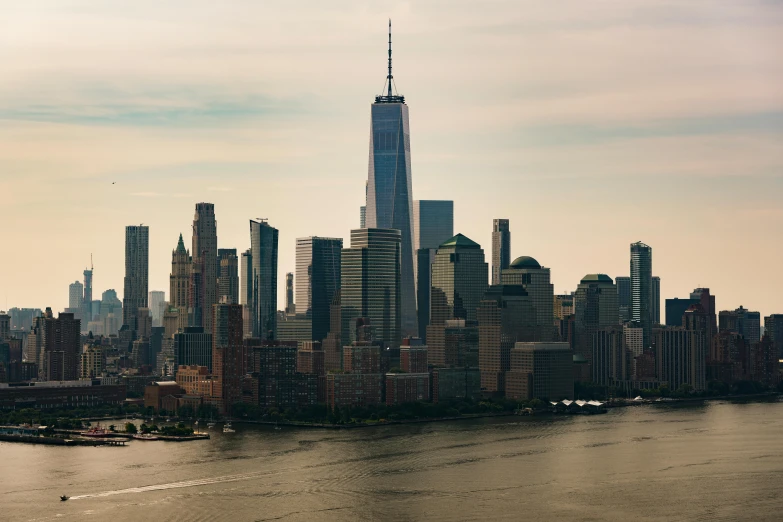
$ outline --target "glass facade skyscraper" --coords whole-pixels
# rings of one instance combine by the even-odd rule
[[[423,249],[438,248],[441,244],[454,236],[453,227],[454,205],[453,201],[447,200],[416,200],[414,204],[414,246],[415,250]]]
[[[341,281],[341,254],[344,240],[337,238],[308,237],[296,239],[296,274],[295,278],[297,313],[312,321],[312,333],[309,340],[320,341],[324,339],[329,332],[330,322],[330,307],[336,293],[340,289]]]
[[[653,300],[652,261],[652,251],[651,246],[638,242],[630,245],[631,255],[630,265],[631,293],[631,320],[640,324],[643,331],[643,340],[644,348],[651,347],[651,339],[653,316],[652,306]]]
[[[371,123],[366,210],[366,228],[371,229],[395,229],[400,231],[401,251],[401,328],[404,335],[417,335],[416,288],[414,265],[413,208],[410,146],[410,131],[408,109],[404,96],[392,94],[391,31],[389,37],[388,91],[386,95],[376,96],[375,102],[371,107]]]
[[[149,242],[149,230],[147,226],[126,226],[125,255],[125,271],[123,301],[123,325],[127,325],[135,331],[137,309],[148,307]]]
[[[508,268],[510,264],[510,232],[508,219],[493,219],[492,247],[492,284],[497,285],[501,284],[501,277],[502,271]]]
[[[264,340],[274,340],[276,336],[277,296],[278,244],[278,230],[271,226],[264,220],[250,220],[251,254],[252,271],[251,276],[252,293],[251,310],[252,336]]]
[[[399,230],[370,228],[351,231],[351,247],[342,249],[341,264],[341,303],[342,341],[345,346],[356,340],[355,324],[357,319],[366,318],[373,333],[373,340],[384,342],[387,346],[398,347],[401,341],[401,312],[400,269],[401,235]]]

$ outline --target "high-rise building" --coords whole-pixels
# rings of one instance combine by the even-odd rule
[[[296,302],[298,306],[298,314],[312,321],[312,331],[309,340],[322,341],[329,332],[330,322],[331,304],[336,292],[340,289],[341,281],[341,254],[344,240],[337,238],[308,237],[296,239]]]
[[[453,200],[416,200],[413,207],[414,221],[414,252],[423,249],[438,248],[440,244],[454,236],[453,228],[454,206]]]
[[[79,369],[81,354],[80,320],[74,318],[74,313],[60,313],[58,318],[54,318],[50,308],[48,307],[41,323],[41,356],[43,379],[50,381],[70,381],[79,379]]]
[[[493,219],[492,246],[492,285],[500,285],[502,281],[501,277],[502,271],[508,268],[510,264],[510,232],[508,219]]]
[[[250,286],[252,294],[251,305],[252,337],[263,340],[272,340],[276,338],[277,294],[278,246],[278,230],[268,224],[267,220],[250,220],[251,255],[252,267]]]
[[[191,289],[193,313],[191,320],[194,326],[203,326],[208,334],[212,332],[212,306],[218,302],[217,255],[217,236],[214,203],[196,203],[195,213],[192,228],[192,251],[193,275],[197,280]]]
[[[243,330],[242,306],[234,303],[223,303],[214,305],[213,334],[212,372],[218,382],[213,388],[213,393],[220,403],[222,413],[231,415],[234,405],[242,401],[242,380],[246,373],[247,356],[243,340]]]
[[[773,348],[776,352],[778,358],[783,359],[783,314],[773,314],[764,318],[765,334],[773,344]]]
[[[523,400],[530,400],[534,398],[545,400],[552,400],[573,399],[574,390],[573,365],[573,353],[568,343],[558,342],[537,343],[525,342],[516,343],[510,354],[510,370],[507,374],[506,387],[506,397],[510,399]]]
[[[530,297],[536,313],[536,335],[534,341],[541,342],[552,341],[558,337],[557,331],[554,325],[554,288],[550,281],[550,269],[541,266],[533,257],[523,256],[514,260],[509,267],[501,272],[501,280],[503,285],[522,285]]]
[[[704,390],[706,386],[706,376],[707,342],[703,331],[697,330],[688,330],[682,327],[668,327],[654,329],[655,355],[656,373],[660,381],[667,382],[670,389],[677,390],[683,385],[689,385],[694,390]]]
[[[760,313],[751,311],[741,306],[733,311],[721,311],[719,314],[719,330],[735,332],[743,336],[746,342],[751,343],[759,342],[760,338]]]
[[[587,364],[583,366],[584,370],[579,377],[581,381],[589,381],[592,375],[590,366],[593,354],[593,338],[599,330],[619,324],[618,299],[616,286],[608,275],[602,274],[588,274],[580,281],[574,297],[575,307],[575,353],[585,358]]]
[[[472,324],[477,320],[476,310],[488,287],[488,266],[485,260],[484,252],[481,246],[460,233],[440,245],[435,256],[435,260],[432,266],[430,308],[430,323],[427,329],[427,335],[429,350],[429,362],[437,367],[446,366],[445,349],[445,335],[446,321],[454,319],[463,319]]]
[[[417,309],[419,333],[419,337],[426,341],[426,330],[430,323],[431,271],[437,249],[435,248],[418,249],[416,253],[417,271]]]
[[[591,382],[603,386],[612,386],[618,381],[628,381],[632,374],[632,352],[625,347],[624,338],[624,326],[615,325],[600,329],[595,333],[592,340],[591,375]]]
[[[149,226],[126,226],[125,253],[125,270],[123,304],[123,325],[127,325],[131,330],[135,330],[135,322],[138,308],[148,306],[149,240]]]
[[[163,312],[164,310],[162,306],[165,302],[165,291],[149,291],[148,303],[152,320],[152,326],[161,326],[162,322]]]
[[[391,58],[391,24],[389,35],[389,69],[387,78],[388,90],[386,94],[377,96],[371,110],[370,152],[368,173],[366,223],[367,229],[397,229],[400,234],[400,326],[403,335],[412,336],[417,335],[416,296],[414,267],[413,208],[410,144],[410,131],[408,109],[403,96],[393,94]]]
[[[184,245],[182,234],[180,234],[177,246],[172,252],[172,265],[170,277],[170,284],[169,293],[170,305],[175,309],[178,316],[178,323],[177,328],[181,330],[188,326],[188,314],[192,261],[189,253],[186,249]]]
[[[81,313],[82,312],[83,294],[83,284],[77,280],[69,285],[69,304],[68,308],[73,311],[73,310],[77,310]]]
[[[10,327],[11,317],[3,311],[0,311],[0,342],[9,338],[10,336],[11,329]]]
[[[285,309],[285,313],[291,315],[296,313],[295,303],[294,296],[294,273],[288,272],[286,275],[286,294]]]
[[[211,334],[205,333],[203,327],[186,327],[181,331],[174,335],[174,359],[175,369],[182,365],[188,366],[192,365],[205,366],[212,369],[213,342]]]
[[[86,327],[89,321],[93,320],[94,315],[97,315],[100,311],[93,308],[92,290],[93,268],[91,259],[91,268],[83,270],[84,284],[84,292],[82,302],[82,328]]]
[[[654,276],[652,278],[652,303],[651,307],[652,319],[652,324],[657,326],[661,324],[660,305],[661,300],[660,297],[660,277]]]
[[[344,345],[357,339],[353,326],[358,318],[368,318],[375,331],[375,340],[392,347],[399,347],[402,338],[401,329],[401,231],[392,229],[367,228],[351,231],[351,247],[342,249],[341,264],[341,307],[342,333],[341,338]]]
[[[682,317],[686,310],[695,304],[700,304],[700,299],[696,298],[674,298],[665,300],[665,326],[680,326],[682,323]]]
[[[477,313],[479,328],[479,363],[482,393],[502,395],[505,391],[505,374],[510,368],[510,352],[517,341],[531,341],[535,338],[537,329],[536,314],[531,297],[522,285],[493,285],[487,291],[479,306]]]
[[[251,249],[247,249],[241,256],[240,263],[241,280],[240,281],[240,303],[244,306],[243,317],[243,321],[245,333],[244,334],[246,339],[252,336],[252,326],[253,324],[251,311],[252,299],[252,256]]]
[[[652,281],[652,249],[648,245],[638,242],[630,245],[631,258],[630,262],[631,284],[631,320],[640,323],[643,330],[645,347],[651,346],[651,334],[653,319],[653,314],[651,309],[653,296]]]
[[[237,249],[218,249],[218,302],[232,304],[240,304],[239,285],[239,276]]]
[[[619,318],[621,323],[627,322],[631,320],[631,278],[626,276],[619,276],[615,278],[615,283],[617,288],[618,296]]]

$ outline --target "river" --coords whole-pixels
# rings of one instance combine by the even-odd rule
[[[345,430],[314,430],[237,425],[235,434],[214,433],[210,440],[189,442],[134,441],[126,447],[61,447],[0,442],[0,520],[19,521],[69,520],[156,521],[480,520],[780,520],[783,512],[783,403],[737,404],[716,402],[686,406],[646,406],[616,409],[600,416],[514,417]],[[60,494],[71,495],[69,502],[59,502]]]

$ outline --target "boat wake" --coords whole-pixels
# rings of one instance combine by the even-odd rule
[[[217,477],[210,477],[199,479],[138,487],[107,491],[81,495],[75,495],[69,498],[69,500],[75,500],[93,498],[109,497],[109,496],[167,490],[200,486],[240,481],[261,477],[270,473],[266,471],[264,472],[254,472],[242,474]]]

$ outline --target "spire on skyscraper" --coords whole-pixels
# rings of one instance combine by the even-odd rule
[[[392,50],[391,27],[391,19],[389,19],[388,60],[388,72],[382,93],[386,90],[386,95],[382,94],[376,97],[376,103],[404,103],[404,97],[398,94],[394,96],[393,87],[392,60]]]

